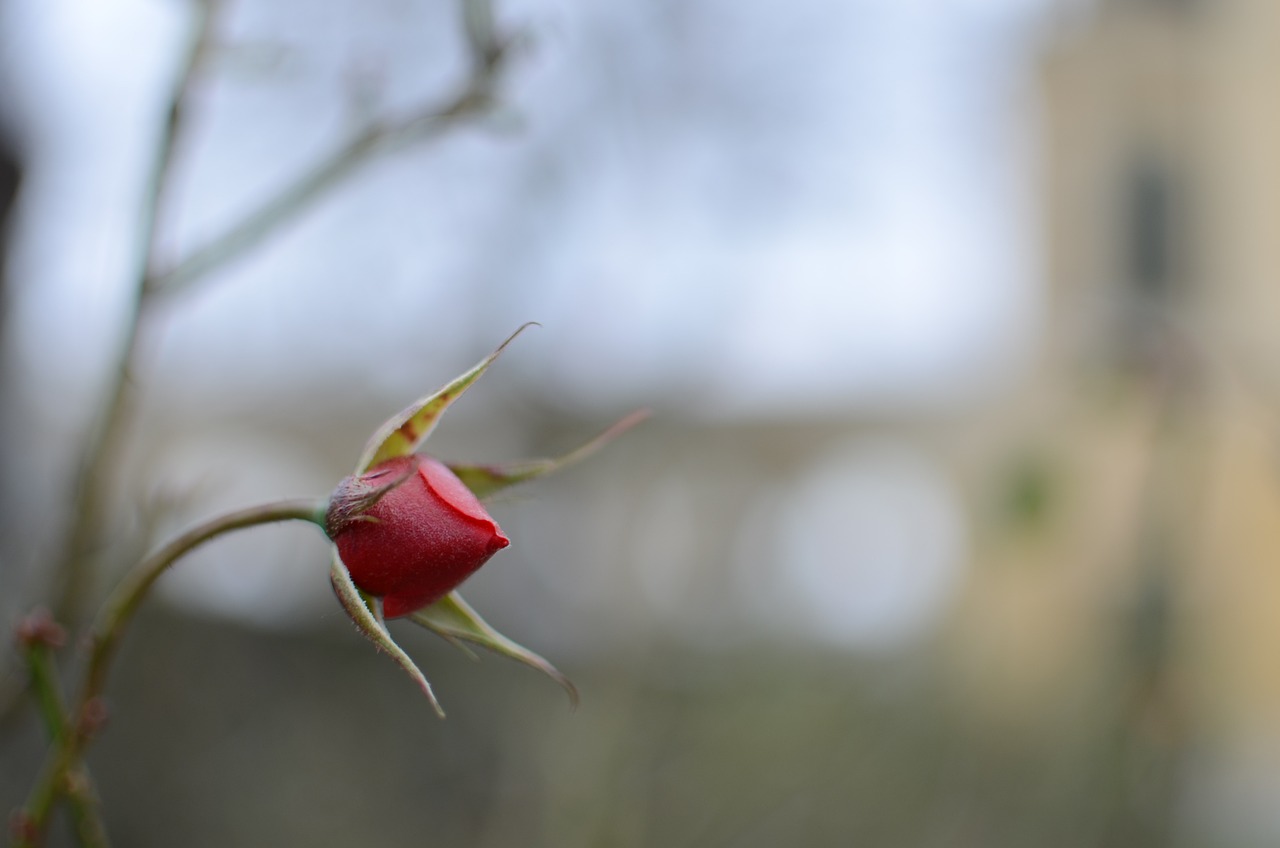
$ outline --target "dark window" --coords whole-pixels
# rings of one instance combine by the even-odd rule
[[[1168,170],[1146,161],[1133,168],[1126,184],[1124,248],[1126,255],[1126,272],[1137,296],[1143,301],[1164,301],[1171,295],[1175,278],[1174,197]]]

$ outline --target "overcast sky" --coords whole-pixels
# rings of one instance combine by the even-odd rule
[[[836,0],[591,3],[499,3],[501,18],[530,30],[535,47],[516,64],[507,87],[510,111],[490,125],[375,163],[267,246],[237,263],[169,311],[161,376],[210,391],[272,385],[310,368],[365,374],[379,357],[404,362],[368,379],[418,386],[421,358],[486,348],[526,319],[544,323],[543,337],[512,365],[589,408],[676,397],[708,414],[797,415],[946,397],[1012,374],[1035,326],[1039,271],[1036,250],[1034,63],[1040,0]],[[71,392],[95,381],[127,288],[140,184],[185,20],[175,0],[8,0],[0,53],[6,103],[32,157],[14,285],[16,343],[52,384]],[[369,111],[404,109],[447,91],[463,69],[452,3],[247,1],[230,4],[223,41],[196,104],[164,243],[175,256],[198,245],[336,144]]]

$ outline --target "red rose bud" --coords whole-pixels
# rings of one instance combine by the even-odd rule
[[[429,456],[413,455],[387,460],[364,474],[344,480],[331,499],[326,527],[355,585],[365,593],[382,598],[385,618],[405,616],[442,598],[470,576],[497,551],[510,545],[508,540],[471,491],[447,466]]]

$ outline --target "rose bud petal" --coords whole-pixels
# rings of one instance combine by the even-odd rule
[[[413,455],[391,459],[339,487],[334,499],[336,504],[345,492],[371,492],[396,482],[367,507],[330,528],[331,535],[355,585],[364,592],[383,598],[383,614],[388,618],[403,616],[434,602],[450,592],[510,542],[471,491],[442,463],[428,456]],[[331,514],[342,512],[331,506]]]

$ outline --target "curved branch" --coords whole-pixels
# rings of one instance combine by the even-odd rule
[[[89,658],[85,666],[81,688],[66,731],[58,740],[32,793],[22,817],[26,829],[37,836],[45,830],[55,799],[77,783],[69,779],[81,767],[81,758],[100,722],[94,719],[101,711],[101,695],[119,642],[142,601],[157,579],[176,561],[191,550],[216,537],[239,529],[289,520],[305,520],[323,527],[327,500],[301,499],[277,502],[248,508],[216,517],[187,530],[138,564],[117,587],[102,609],[90,635]]]
[[[76,710],[77,714],[82,712],[85,704],[101,694],[109,665],[120,638],[146,594],[155,582],[177,559],[211,539],[229,532],[254,526],[290,520],[310,521],[323,528],[327,500],[296,499],[255,506],[213,518],[188,530],[145,559],[123,579],[104,606],[89,636],[91,649]]]

